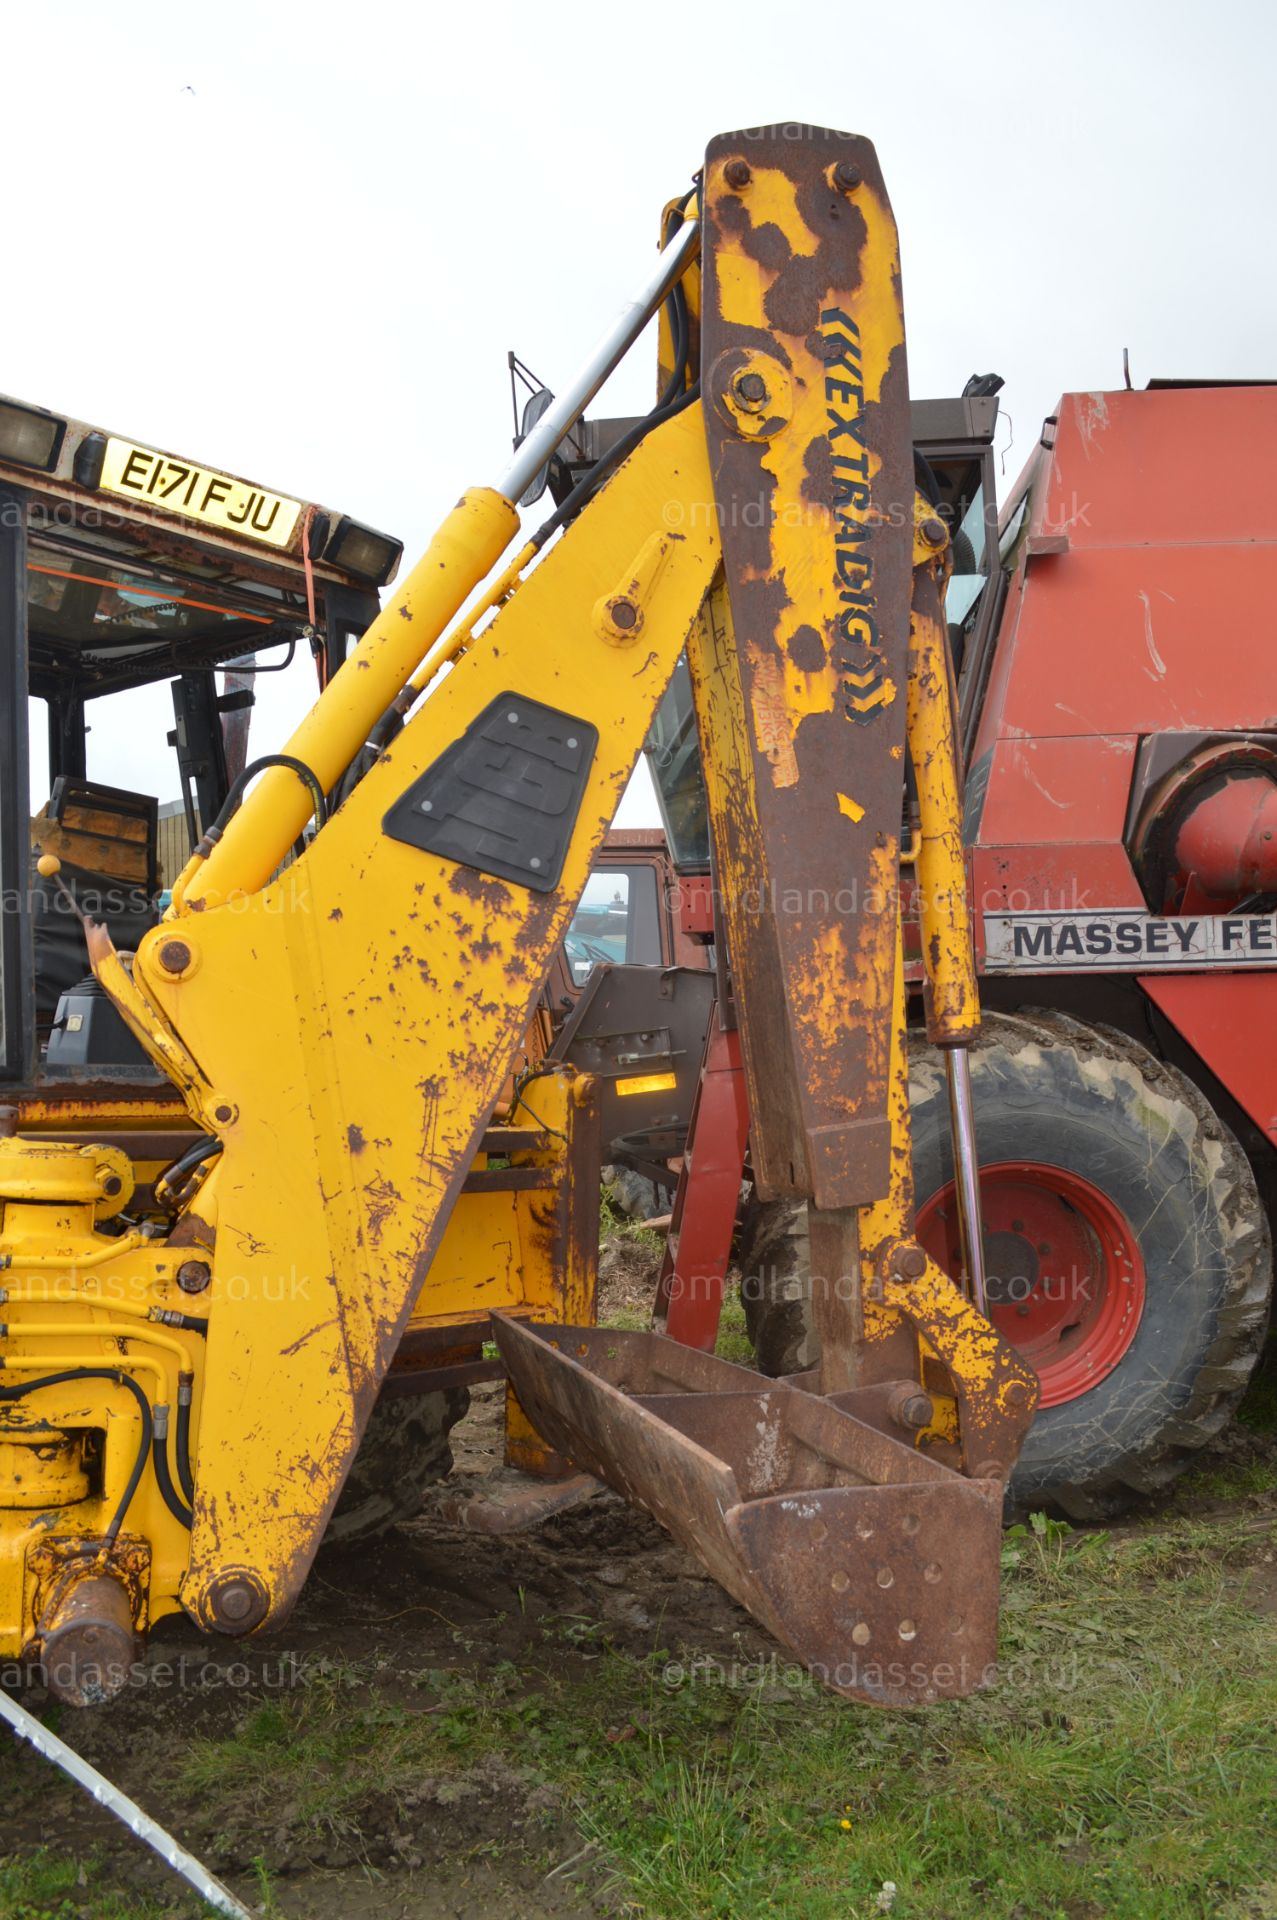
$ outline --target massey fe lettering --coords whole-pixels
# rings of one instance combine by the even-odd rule
[[[832,461],[835,528],[834,583],[841,609],[836,622],[835,662],[839,673],[844,712],[853,722],[864,725],[878,708],[891,704],[895,692],[881,659],[879,630],[874,615],[874,563],[871,545],[872,524],[867,516],[871,501],[869,453],[863,438],[864,391],[860,333],[856,322],[840,308],[823,310],[820,325],[826,368],[824,384],[828,443]]]
[[[1242,968],[1277,965],[1277,915],[1187,918],[1153,916],[1141,911],[1061,914],[1031,913],[984,916],[986,966],[992,972],[1042,972],[1054,969],[1109,971],[1198,970],[1211,967]]]

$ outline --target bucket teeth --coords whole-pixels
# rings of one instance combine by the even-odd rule
[[[970,1693],[993,1679],[997,1621],[1001,1485],[963,1477],[824,1399],[651,1334],[570,1327],[533,1327],[494,1313],[495,1337],[521,1403],[543,1436],[576,1463],[652,1513],[739,1602],[826,1684],[849,1697],[878,1706],[917,1705]]]

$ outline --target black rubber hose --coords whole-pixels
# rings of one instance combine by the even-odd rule
[[[270,754],[248,764],[235,780],[214,823],[202,836],[199,849],[207,855],[218,842],[241,800],[247,784],[258,774],[274,766],[283,766],[294,772],[306,786],[310,795],[317,827],[322,828],[328,817],[325,796],[317,776],[303,761],[287,754]]]
[[[658,412],[672,403],[684,388],[690,340],[690,322],[685,292],[678,281],[667,299],[672,348],[672,372],[658,403]]]
[[[171,1188],[184,1176],[205,1160],[221,1152],[224,1143],[215,1137],[207,1135],[201,1137],[176,1160],[163,1170],[156,1183]]]
[[[128,1483],[104,1537],[109,1545],[114,1542],[138,1488],[151,1449],[153,1425],[150,1403],[137,1381],[121,1371],[107,1368],[75,1368],[31,1379],[12,1386],[0,1386],[0,1401],[16,1400],[40,1388],[83,1379],[104,1379],[125,1387],[138,1402],[142,1427],[142,1438]]]
[[[646,416],[614,444],[597,464],[577,484],[557,509],[535,532],[530,543],[539,550],[560,526],[580,512],[617,466],[637,447],[650,431],[669,420],[700,397],[699,380],[671,404]]]
[[[155,1407],[152,1440],[152,1461],[157,1487],[166,1506],[175,1519],[187,1530],[191,1530],[193,1513],[179,1498],[171,1476],[168,1460],[168,1407],[161,1405]]]
[[[659,414],[676,399],[684,388],[690,347],[690,318],[685,289],[681,279],[676,281],[667,298],[672,350],[672,373],[656,409]],[[662,245],[667,247],[683,221],[684,212],[695,191],[694,187],[686,193],[670,212],[676,218],[667,225],[662,237]]]
[[[176,1462],[179,1482],[186,1500],[193,1508],[194,1496],[194,1482],[190,1456],[190,1423],[192,1390],[189,1376],[179,1376],[179,1382],[175,1442]]]

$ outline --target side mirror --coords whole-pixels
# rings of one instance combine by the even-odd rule
[[[531,394],[524,406],[519,424],[519,432],[514,444],[516,448],[524,441],[552,404],[555,396],[550,388],[542,387]],[[520,508],[530,507],[540,499],[548,485],[551,461],[548,459],[533,477],[517,502]]]

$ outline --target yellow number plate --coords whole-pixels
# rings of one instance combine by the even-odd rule
[[[216,472],[110,435],[107,441],[100,488],[116,496],[176,513],[279,549],[288,545],[301,511],[301,503]]]

